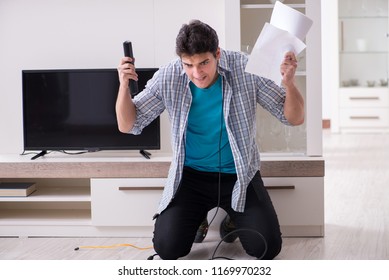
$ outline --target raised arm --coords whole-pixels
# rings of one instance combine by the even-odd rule
[[[131,96],[129,88],[129,79],[138,80],[134,65],[130,63],[132,59],[128,57],[123,57],[120,61],[118,68],[119,80],[120,84],[115,108],[119,131],[124,133],[128,133],[132,128],[134,124],[136,117],[136,109]]]

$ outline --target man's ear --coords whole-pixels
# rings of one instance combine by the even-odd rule
[[[217,51],[216,49],[215,57],[218,61],[219,59],[221,54],[220,47],[218,47]]]

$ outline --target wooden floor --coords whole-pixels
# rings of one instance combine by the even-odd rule
[[[277,259],[284,260],[294,259],[301,260],[342,260],[347,259],[378,260],[389,259],[389,134],[348,134],[342,135],[334,134],[324,131],[324,155],[326,162],[325,191],[325,215],[326,225],[324,238],[283,238],[283,248]],[[56,260],[69,259],[76,260],[89,259],[93,260],[106,259],[145,259],[154,252],[150,250],[141,251],[130,247],[120,247],[113,249],[81,249],[75,252],[74,247],[89,245],[108,245],[124,243],[131,243],[137,246],[146,247],[151,245],[151,239],[123,238],[0,238],[0,259],[17,259]],[[193,249],[186,259],[210,259],[219,240],[216,234],[210,234],[202,244],[194,244]],[[251,259],[241,249],[239,242],[231,244],[223,243],[216,254],[236,259]]]

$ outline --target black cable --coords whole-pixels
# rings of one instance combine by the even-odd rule
[[[73,152],[69,152],[65,150],[50,150],[49,152],[48,150],[46,154],[49,154],[53,152],[58,152],[63,153],[69,155],[78,155],[91,152],[92,151],[87,151]],[[37,155],[40,153],[38,152],[26,152],[25,150],[20,154],[21,156],[28,155]]]
[[[221,187],[221,153],[221,147],[223,128],[223,119],[224,111],[223,113],[224,101],[224,93],[222,90],[222,104],[221,108],[220,125],[219,147],[219,152],[218,157],[219,164],[218,185],[218,201],[215,214],[214,214],[212,219],[208,226],[208,229],[216,217],[216,216],[220,207]],[[237,233],[237,232],[246,231],[253,232],[260,236],[264,243],[265,247],[263,254],[257,259],[262,259],[265,255],[267,253],[268,247],[267,242],[263,235],[259,232],[255,230],[251,229],[237,229],[230,232],[223,237],[216,247],[212,256],[209,260],[219,259],[223,259],[232,260],[232,259],[225,257],[215,257],[216,252],[221,244],[227,237]]]
[[[216,217],[220,207],[221,193],[221,144],[222,140],[223,124],[223,114],[224,116],[223,110],[224,98],[224,94],[222,91],[222,102],[220,120],[220,131],[219,135],[218,152],[218,170],[219,168],[218,177],[218,198],[217,203],[216,210],[211,220],[208,224],[208,228],[210,227]]]
[[[154,254],[150,256],[146,259],[149,260],[153,260],[155,256],[159,255],[158,254]]]
[[[69,152],[65,150],[59,150],[57,151],[68,155],[78,155],[87,153],[91,152],[95,152],[93,151],[87,151],[73,152]]]
[[[254,233],[260,236],[264,244],[264,251],[260,257],[256,259],[260,260],[264,259],[263,258],[266,254],[268,249],[268,245],[266,240],[264,236],[259,232],[253,229],[244,228],[242,229],[237,229],[225,235],[219,242],[216,247],[210,260],[220,259],[233,260],[233,259],[221,256],[215,257],[215,255],[219,247],[224,240],[229,236],[237,233],[238,232],[246,231]]]

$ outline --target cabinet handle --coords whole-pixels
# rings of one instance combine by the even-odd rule
[[[379,116],[350,116],[350,119],[355,120],[378,120],[379,118]]]
[[[379,97],[349,97],[350,100],[379,100]]]
[[[293,185],[287,185],[285,186],[266,186],[265,185],[266,189],[273,190],[290,190],[295,189],[295,186]]]
[[[146,186],[142,187],[118,187],[119,191],[132,191],[147,190],[147,191],[154,190],[163,190],[164,187],[154,187],[156,186],[149,187]]]

